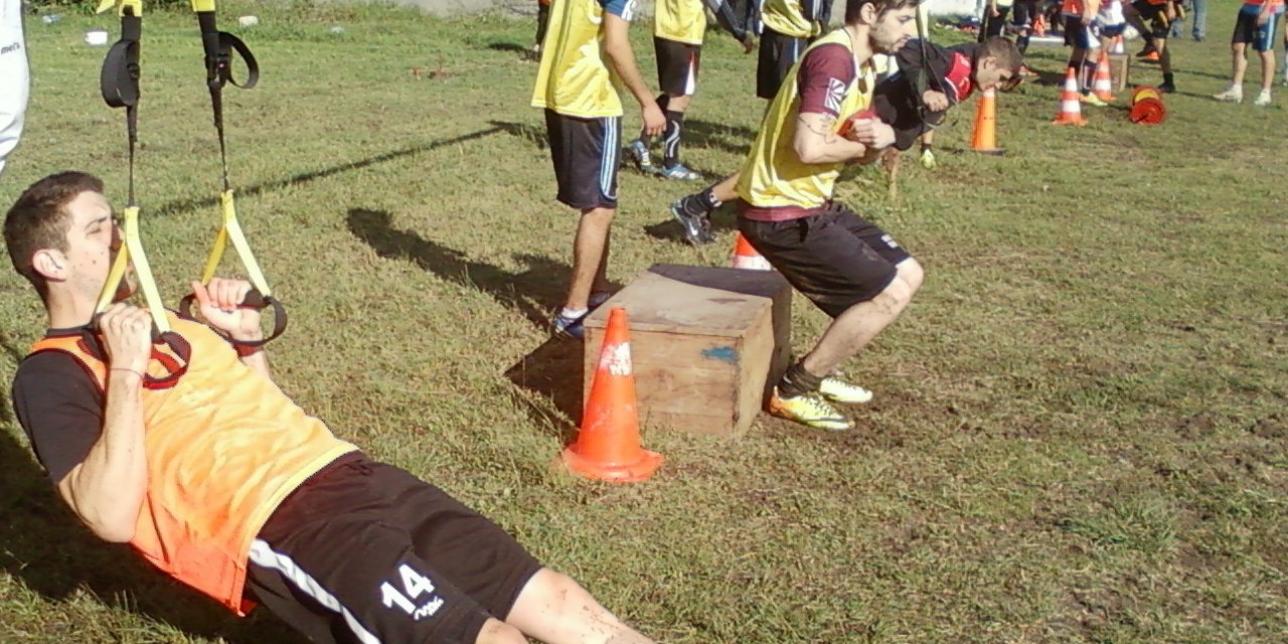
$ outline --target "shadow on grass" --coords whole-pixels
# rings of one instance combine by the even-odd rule
[[[315,171],[301,173],[279,180],[237,189],[237,195],[243,197],[257,195],[308,182],[433,150],[439,148],[478,139],[501,132],[503,128],[496,126],[453,137],[410,146],[355,161],[345,163]],[[154,211],[158,215],[167,215],[185,213],[204,208],[212,208],[220,202],[217,194],[207,198],[179,200],[165,204]]]
[[[534,144],[536,147],[544,149],[549,147],[547,135],[546,131],[536,126],[524,123],[491,120],[489,123],[498,129],[518,138],[526,140]]]
[[[28,450],[5,431],[0,431],[0,552],[0,570],[52,604],[74,600],[79,591],[89,592],[100,602],[115,609],[131,612],[151,621],[162,622],[191,635],[237,643],[283,642],[290,643],[306,641],[262,609],[246,620],[237,619],[210,600],[159,573],[138,558],[128,546],[104,543],[86,530],[58,497],[45,472],[35,463]],[[0,398],[0,421],[16,426],[7,395]],[[0,344],[9,356],[20,356],[7,338],[0,338]],[[52,640],[60,640],[56,633],[45,634]]]
[[[530,395],[519,395],[515,396],[538,427],[549,428],[556,432],[563,445],[571,442],[576,435],[582,412],[582,392],[584,374],[583,349],[580,341],[555,337],[550,339],[506,370],[505,375],[514,385],[520,389],[550,401],[558,413],[537,401]]]
[[[690,145],[711,148],[717,148],[741,156],[746,154],[755,140],[757,133],[753,130],[745,127],[724,124],[690,118],[684,120],[683,137],[686,145]],[[733,173],[738,168],[727,168],[726,173]]]
[[[515,258],[530,268],[521,272],[513,272],[482,262],[471,260],[459,251],[423,238],[412,232],[396,229],[392,225],[392,216],[387,211],[353,208],[348,211],[347,224],[351,232],[384,258],[408,260],[440,277],[463,285],[475,287],[489,294],[500,303],[521,313],[537,327],[548,327],[551,311],[560,304],[571,269],[567,265],[543,256],[516,253]]]

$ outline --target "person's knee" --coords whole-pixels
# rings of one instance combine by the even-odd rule
[[[870,301],[880,311],[886,314],[893,315],[900,313],[910,301],[915,290],[912,286],[898,276]]]
[[[910,257],[900,262],[896,267],[897,275],[898,279],[904,282],[909,288],[909,298],[920,289],[924,280],[924,269],[916,259]]]
[[[475,644],[527,644],[528,641],[521,631],[512,626],[494,618],[490,618],[484,625],[475,640]]]
[[[616,208],[602,207],[596,207],[582,211],[582,218],[588,222],[600,225],[608,225],[613,219],[616,212]]]

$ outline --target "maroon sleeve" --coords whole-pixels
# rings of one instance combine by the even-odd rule
[[[820,113],[832,116],[838,116],[848,88],[855,78],[855,67],[853,57],[847,48],[839,44],[828,44],[810,50],[801,62],[797,77],[798,89],[800,97],[799,113]]]

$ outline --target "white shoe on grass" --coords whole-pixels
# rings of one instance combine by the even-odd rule
[[[1272,101],[1271,93],[1268,89],[1264,89],[1259,94],[1257,98],[1254,102],[1254,106],[1263,107],[1271,105]]]
[[[1241,103],[1243,97],[1242,92],[1242,87],[1232,85],[1223,92],[1213,95],[1213,99],[1223,102]]]

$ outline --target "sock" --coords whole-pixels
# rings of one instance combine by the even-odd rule
[[[1174,78],[1173,73],[1164,73],[1163,76],[1164,80],[1164,84],[1168,84],[1169,85],[1173,84],[1173,80]]]
[[[1081,74],[1082,94],[1090,94],[1092,87],[1092,82],[1094,78],[1096,65],[1090,58],[1089,54],[1084,60],[1082,64]]]
[[[1021,54],[1025,54],[1030,42],[1030,37],[1027,33],[1020,36],[1017,41],[1017,48]]]
[[[666,129],[664,135],[664,151],[663,168],[669,168],[678,164],[681,144],[681,136],[684,117],[684,113],[669,110],[665,112],[666,118]]]
[[[574,320],[582,318],[588,314],[588,308],[572,309],[567,307],[563,307],[560,312],[560,316],[565,318]]]
[[[701,192],[683,197],[680,201],[680,205],[684,212],[690,215],[701,216],[706,216],[723,204],[714,194],[712,186]]]
[[[792,365],[784,374],[778,384],[779,395],[784,398],[791,398],[818,390],[823,377],[814,375],[805,370],[800,361]]]

